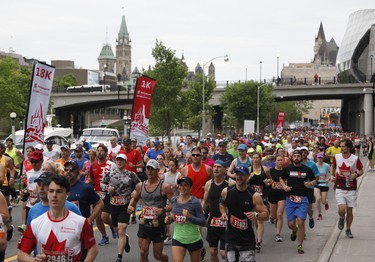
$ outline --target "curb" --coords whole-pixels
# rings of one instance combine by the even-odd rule
[[[331,232],[331,234],[320,255],[317,261],[320,262],[326,262],[330,261],[331,257],[338,242],[341,234],[342,230],[339,230],[337,226],[338,220],[337,218],[337,222]],[[362,186],[362,181],[367,177],[368,165],[366,160],[364,174],[360,179],[358,182],[357,189],[357,195],[360,195],[359,194],[362,189],[361,184]],[[356,208],[354,208],[353,211],[353,215],[355,214]]]

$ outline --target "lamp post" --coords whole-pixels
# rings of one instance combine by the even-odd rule
[[[370,55],[370,64],[371,62],[370,67],[370,82],[372,80],[373,70],[373,55]]]
[[[262,61],[259,62],[260,68],[260,85],[262,82]]]
[[[204,62],[202,67],[203,71],[203,75],[202,80],[203,78],[202,85],[202,138],[205,134],[205,124],[206,120],[205,115],[205,66],[209,63],[219,58],[224,58],[224,61],[227,62],[229,61],[229,59],[228,55],[223,55],[225,56],[219,56],[211,59],[205,63]]]
[[[128,136],[128,132],[127,131],[129,125],[130,127],[131,122],[131,118],[128,114],[126,109],[124,112],[123,121],[124,119],[124,136],[128,137],[126,136]]]
[[[279,77],[279,60],[280,56],[281,55],[277,54],[277,80]]]
[[[11,131],[13,143],[17,142],[15,140],[15,120],[17,116],[18,115],[14,112],[12,112],[10,113],[11,123]]]

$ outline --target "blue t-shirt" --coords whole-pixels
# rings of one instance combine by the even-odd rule
[[[152,149],[148,150],[147,155],[150,159],[156,159],[157,155],[164,155],[164,151],[161,149],[157,151],[156,152],[154,148],[150,148]]]
[[[318,182],[318,186],[328,187],[328,186],[325,180],[326,179],[330,176],[330,167],[327,163],[323,162],[323,166],[319,167],[317,164],[317,168],[318,168],[320,174]]]
[[[301,163],[308,167],[312,170],[315,176],[315,177],[319,177],[320,175],[320,173],[314,161],[310,160],[306,161],[308,162],[303,162]],[[315,188],[315,186],[311,186],[310,188]]]
[[[79,180],[75,184],[71,186],[70,190],[70,194],[68,198],[68,200],[78,207],[82,214],[82,216],[87,218],[90,216],[91,210],[91,205],[93,205],[97,203],[100,199],[100,197],[96,192],[92,186]]]
[[[29,211],[27,219],[26,225],[29,225],[33,219],[37,218],[38,217],[48,211],[49,211],[50,207],[48,206],[44,206],[41,201],[40,203],[35,204]],[[80,211],[77,206],[67,201],[66,202],[66,208],[71,211],[79,215],[82,215]]]

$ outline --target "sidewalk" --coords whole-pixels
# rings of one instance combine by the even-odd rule
[[[372,224],[375,220],[375,205],[374,201],[375,183],[375,171],[367,172],[368,168],[367,161],[364,163],[365,167],[365,173],[358,182],[359,191],[358,189],[357,207],[354,210],[354,219],[351,228],[354,238],[352,239],[347,238],[345,234],[345,227],[341,232],[337,227],[337,223],[331,233],[331,235],[326,244],[320,256],[318,261],[323,262],[337,262],[354,261],[358,262],[365,261],[374,261],[375,253],[375,239],[374,228]],[[337,220],[338,222],[338,214],[337,216]]]

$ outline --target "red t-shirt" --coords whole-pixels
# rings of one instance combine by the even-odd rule
[[[200,170],[197,172],[193,170],[192,165],[188,165],[188,172],[187,177],[191,178],[193,183],[193,185],[191,189],[191,195],[192,195],[200,199],[203,199],[204,193],[204,187],[209,178],[208,175],[206,168],[206,164],[202,164]]]
[[[130,167],[129,165],[131,162],[134,166],[135,165],[142,160],[142,157],[139,151],[135,149],[131,149],[128,151],[121,151],[121,153],[123,153],[127,156],[126,169],[128,170],[136,173],[137,172],[137,168],[135,167]]]
[[[91,176],[94,180],[94,187],[96,191],[102,191],[100,185],[101,182],[105,174],[111,173],[110,172],[111,167],[113,164],[114,163],[108,160],[102,164],[99,164],[98,161],[96,161],[91,165],[90,170],[90,174]]]

